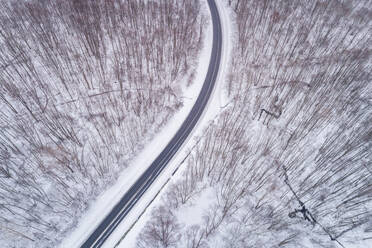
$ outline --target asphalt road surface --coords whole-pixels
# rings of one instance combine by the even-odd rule
[[[158,176],[179,149],[190,133],[196,124],[205,108],[214,87],[219,68],[220,63],[222,42],[221,25],[217,8],[214,0],[208,0],[213,26],[213,44],[210,61],[206,77],[200,93],[191,111],[184,122],[181,127],[165,148],[150,166],[131,187],[122,198],[120,201],[105,218],[85,242],[81,247],[83,248],[100,247],[102,246],[104,242],[125,217],[132,208]]]

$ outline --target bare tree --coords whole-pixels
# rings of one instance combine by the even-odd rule
[[[138,242],[137,243],[138,247],[142,247],[165,248],[175,247],[179,241],[181,235],[179,232],[180,228],[177,222],[176,217],[172,215],[172,213],[161,207],[159,207],[152,212],[152,218],[150,222],[146,224],[143,231],[138,238]]]

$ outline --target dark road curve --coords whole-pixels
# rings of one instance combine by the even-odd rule
[[[214,0],[208,0],[208,3],[212,19],[213,29],[213,43],[209,66],[205,80],[199,95],[192,109],[176,134],[150,166],[131,187],[122,198],[89,237],[81,247],[84,248],[101,247],[105,241],[146,191],[153,182],[179,149],[193,129],[203,112],[206,106],[214,87],[218,72],[221,58],[222,38],[221,25],[218,11]]]

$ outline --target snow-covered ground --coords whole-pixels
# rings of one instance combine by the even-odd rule
[[[117,182],[119,176],[126,172],[130,175],[120,178],[124,185],[130,185],[138,171],[133,171],[127,167],[182,106],[184,101],[181,88],[193,81],[199,53],[201,52],[204,17],[200,15],[200,1],[114,1],[34,1],[30,2],[5,0],[0,7],[0,48],[0,157],[0,242],[2,247],[55,247],[60,245],[62,238],[69,236],[89,207],[94,208],[96,197]],[[102,195],[102,202],[111,203],[110,195],[120,191],[122,187],[114,187],[114,192]],[[98,220],[93,216],[86,224],[88,233]],[[146,166],[139,162],[133,166]],[[168,138],[161,137],[166,144]],[[147,157],[150,152],[144,152]]]
[[[234,27],[231,23],[229,16],[228,9],[224,7],[224,2],[217,0],[216,2],[219,12],[221,21],[223,42],[220,68],[215,87],[207,106],[203,114],[198,123],[183,146],[175,156],[169,163],[167,167],[126,217],[125,221],[120,224],[105,243],[103,247],[107,248],[111,247],[128,248],[134,248],[136,243],[136,238],[145,224],[151,216],[151,210],[160,200],[165,187],[182,176],[182,172],[185,168],[183,161],[193,147],[203,135],[203,132],[208,125],[215,120],[220,111],[228,104],[224,90],[224,82],[228,69],[230,56],[233,43],[231,37],[233,37]],[[205,39],[204,46],[200,61],[198,68],[198,77],[195,82],[201,87],[205,77],[209,61],[209,56],[212,44],[212,27],[210,20]],[[198,213],[192,212],[190,216],[185,213],[184,217],[190,219],[191,216],[201,216],[202,212]],[[202,206],[208,206],[208,198],[203,198],[205,200],[198,203]],[[205,0],[204,9],[209,13],[209,9]],[[193,100],[194,102],[198,93],[194,90]],[[177,129],[173,129],[171,133],[175,133]],[[172,174],[177,169],[177,171],[173,176]],[[205,208],[200,208],[201,212]],[[191,110],[192,103],[189,107]]]
[[[208,125],[202,123],[194,133],[198,137],[202,137],[201,129],[205,132],[205,136],[173,177],[171,168],[178,166],[178,161],[182,161],[181,152],[169,167],[168,174],[164,173],[162,177],[147,195],[150,204],[142,216],[143,209],[148,205],[144,202],[132,213],[134,221],[140,217],[132,229],[128,226],[117,232],[117,237],[123,236],[117,247],[155,247],[163,241],[161,237],[166,236],[180,247],[185,247],[195,238],[202,237],[209,247],[296,247],[339,247],[338,242],[347,244],[346,247],[371,247],[368,234],[361,230],[356,229],[332,242],[328,227],[335,223],[331,220],[323,217],[309,201],[314,200],[319,204],[330,203],[327,207],[331,212],[336,205],[335,201],[325,201],[322,197],[327,197],[327,191],[323,192],[319,201],[316,194],[309,196],[301,195],[301,199],[315,216],[318,223],[313,226],[305,221],[299,216],[293,219],[287,217],[299,204],[283,178],[283,167],[291,163],[302,165],[276,156],[274,152],[287,149],[289,141],[281,148],[277,144],[289,139],[285,130],[276,138],[276,132],[285,126],[278,121],[264,126],[261,118],[252,118],[249,111],[244,112],[238,109],[251,110],[248,103],[260,97],[255,97],[251,90],[242,91],[253,82],[254,75],[243,77],[239,74],[249,67],[245,62],[234,67],[235,77],[242,79],[241,88],[235,92],[238,97],[244,98],[245,102],[238,98],[234,102],[234,107],[221,114],[220,122],[207,130]],[[291,183],[304,183],[303,175],[310,173],[305,169],[310,169],[319,146],[324,142],[323,135],[308,135],[308,144],[298,151],[294,149],[294,154],[304,154],[305,160],[302,172],[291,178]],[[226,16],[234,17],[234,13],[227,13],[229,8],[221,9],[221,2],[218,2],[225,33],[224,38],[234,36],[226,34],[226,25],[231,24]],[[211,101],[224,95],[222,90],[226,66],[222,66],[216,92]],[[218,114],[220,108],[224,103],[220,100],[215,106],[210,104],[204,118],[213,120],[214,116],[209,114],[213,112]],[[268,80],[258,80],[258,85],[263,84],[262,89],[267,88]],[[261,72],[259,64],[251,73]],[[299,142],[292,142],[294,147],[301,147]],[[235,58],[239,58],[241,50],[236,51]],[[237,87],[236,80],[229,80],[230,83]],[[348,182],[343,182],[338,185],[343,188]],[[253,53],[258,50],[252,49],[245,54]],[[163,184],[171,185],[164,191]],[[114,240],[107,247],[115,246]],[[266,39],[264,30],[261,38]],[[186,145],[191,147],[195,140]],[[263,97],[266,102],[271,97]],[[322,127],[323,132],[330,131]],[[182,171],[191,173],[182,175]],[[201,187],[194,185],[201,182]],[[248,30],[245,26],[240,30]],[[191,228],[199,225],[196,230]],[[300,117],[300,124],[304,121]],[[238,197],[234,204],[234,197]],[[370,205],[365,205],[365,210]],[[233,30],[231,26],[227,30]],[[224,55],[228,53],[226,48]],[[227,61],[225,56],[223,63]],[[300,188],[296,185],[296,191]],[[155,194],[156,198],[151,202]],[[161,188],[160,194],[156,195]],[[279,13],[274,13],[274,17]],[[253,64],[257,61],[253,59]]]
[[[167,167],[104,244],[103,247],[135,248],[139,233],[143,232],[144,225],[152,219],[151,211],[158,206],[164,204],[165,189],[173,183],[181,179],[188,163],[184,162],[189,153],[203,136],[206,130],[224,108],[229,104],[229,100],[224,93],[225,80],[228,73],[236,30],[231,20],[235,13],[225,5],[228,1],[216,0],[219,10],[223,32],[223,50],[221,64],[215,88],[204,114],[186,142]],[[61,247],[74,247],[84,241],[114,205],[138,177],[151,163],[164,147],[175,133],[185,118],[194,103],[202,85],[208,65],[212,42],[212,36],[211,21],[204,36],[204,47],[199,59],[199,63],[195,80],[191,87],[184,90],[185,105],[170,121],[134,161],[133,164],[141,164],[141,170],[127,170],[114,186],[100,197],[96,206],[87,213],[78,229],[63,243]],[[268,199],[276,203],[283,201],[277,198],[280,194],[288,200],[292,197],[285,184],[279,178],[278,172],[271,171],[273,167],[268,166],[269,182],[262,190],[253,191],[254,186],[247,187],[247,191],[252,191],[248,193],[246,206],[240,206],[244,209],[234,215],[237,219],[247,214],[252,214],[247,223],[251,229],[247,228],[248,235],[252,235],[252,243],[257,238],[253,236],[258,235],[256,246],[262,241],[267,241],[282,245],[298,235],[303,236],[295,246],[300,245],[304,247],[316,247],[316,242],[326,243],[334,247],[338,247],[337,243],[333,242],[329,243],[329,237],[325,235],[319,226],[311,227],[300,221],[295,220],[291,222],[282,216],[274,216],[267,222],[256,228],[261,219],[268,217],[262,199]],[[192,203],[182,205],[175,212],[177,221],[188,227],[199,224],[203,225],[205,215],[218,200],[216,196],[217,185],[216,188],[204,188]],[[234,237],[244,234],[244,230],[234,231],[235,225],[227,225],[221,227],[221,233],[210,240],[211,247],[222,247],[231,239],[234,243]],[[266,126],[257,121],[249,124],[247,129],[251,130],[252,140],[259,140],[261,134],[270,136],[270,134],[275,132],[276,125]],[[347,247],[355,248],[372,247],[370,239],[359,238],[358,243],[354,243],[341,236],[339,240],[347,243]],[[274,223],[279,218],[284,227],[274,231],[264,225],[270,222]],[[348,238],[355,238],[360,235],[357,229],[349,233]],[[263,169],[253,167],[257,174],[261,173]],[[209,11],[205,0],[203,4],[204,11]],[[294,200],[290,209],[297,208]],[[276,162],[262,156],[269,163]],[[246,159],[242,157],[241,166],[245,163]],[[315,141],[320,142],[319,136],[314,137]],[[319,145],[314,141],[313,146]],[[99,215],[100,219],[94,219]],[[296,233],[292,237],[290,233]],[[260,231],[265,229],[266,233]]]
[[[183,99],[184,105],[169,121],[163,128],[160,133],[155,136],[152,141],[148,143],[142,151],[121,174],[116,183],[98,197],[96,201],[88,210],[79,222],[78,227],[70,232],[64,239],[60,246],[62,248],[77,247],[84,242],[130,187],[155,159],[175,134],[187,116],[196,100],[204,81],[208,68],[212,44],[212,24],[210,18],[204,37],[203,48],[200,54],[194,82],[190,86],[183,89]],[[124,221],[120,224],[105,243],[103,247],[113,247],[122,237],[143,211],[154,196],[169,178],[187,154],[189,150],[197,141],[198,137],[202,135],[202,130],[219,112],[222,107],[226,105],[223,92],[222,81],[227,70],[229,54],[231,47],[229,40],[224,39],[223,44],[220,71],[214,90],[205,112],[184,145],[162,173],[132,210],[126,217]],[[120,247],[129,247],[129,244],[134,244],[136,233],[140,230],[142,225],[146,220],[146,215],[149,211],[144,214],[124,240],[120,243]],[[223,31],[223,36],[228,37],[231,29],[227,20],[228,16],[224,11],[220,12],[221,20]],[[206,2],[203,1],[203,11],[210,17],[209,9]]]

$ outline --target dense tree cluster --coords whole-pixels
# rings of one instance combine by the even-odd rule
[[[356,241],[367,233],[371,236],[372,214],[372,124],[371,51],[371,3],[367,1],[281,1],[259,0],[225,0],[230,9],[237,28],[230,71],[226,79],[226,93],[233,102],[206,131],[199,144],[189,157],[182,178],[169,188],[162,205],[169,207],[171,215],[181,216],[185,208],[204,212],[197,227],[178,221],[182,231],[174,230],[174,236],[183,233],[175,247],[308,247],[332,247],[344,243]],[[209,207],[201,210],[197,205],[209,190]],[[194,233],[193,237],[186,235],[191,229]],[[140,235],[138,242],[143,242]]]
[[[195,58],[201,46],[204,21],[199,0],[162,0],[158,1],[138,0],[112,0],[82,1],[42,0],[18,1],[2,0],[0,4],[0,225],[0,240],[20,239],[27,247],[31,247],[32,240],[37,240],[35,247],[48,246],[60,239],[60,234],[76,223],[77,217],[87,208],[87,203],[112,182],[138,151],[182,104],[180,83],[191,77],[195,68]]]

